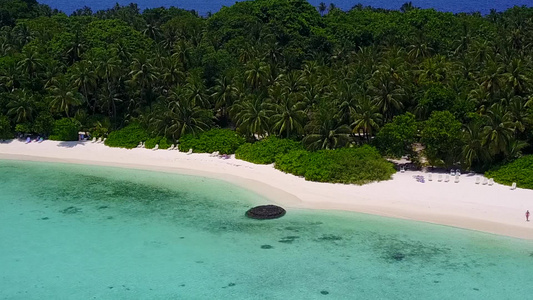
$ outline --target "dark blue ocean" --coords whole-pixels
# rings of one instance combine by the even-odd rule
[[[46,4],[63,11],[68,14],[75,10],[84,6],[92,7],[93,11],[110,8],[116,3],[124,5],[134,2],[138,4],[141,9],[160,7],[168,7],[173,6],[189,10],[194,9],[204,16],[208,12],[216,12],[223,6],[230,6],[236,2],[235,0],[41,0],[38,2]],[[460,12],[474,12],[478,11],[484,14],[489,13],[490,9],[494,9],[502,11],[514,6],[533,6],[533,0],[412,0],[411,2],[416,6],[424,8],[433,8],[437,10],[457,13]],[[324,2],[328,4],[332,1],[338,7],[346,11],[358,3],[380,8],[393,9],[399,9],[403,3],[409,0],[308,0],[312,5],[317,6],[320,2]]]

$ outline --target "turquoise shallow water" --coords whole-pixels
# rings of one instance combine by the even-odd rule
[[[533,290],[533,242],[428,224],[376,217],[362,214],[318,211],[291,211],[282,219],[267,221],[248,220],[243,213],[252,205],[268,202],[259,196],[224,182],[203,178],[143,171],[89,166],[9,161],[0,161],[0,299],[520,299],[530,297]]]

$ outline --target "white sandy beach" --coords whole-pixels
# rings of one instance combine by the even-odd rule
[[[533,222],[525,222],[525,210],[533,211],[533,190],[518,189],[512,190],[507,186],[496,184],[492,186],[474,183],[476,176],[462,174],[459,183],[437,181],[437,175],[433,173],[433,181],[427,181],[427,173],[409,171],[395,174],[392,180],[361,186],[310,182],[298,177],[278,171],[271,165],[256,165],[233,158],[227,159],[212,157],[208,154],[190,154],[170,150],[126,149],[109,148],[101,144],[89,142],[62,142],[48,141],[26,144],[20,141],[15,141],[0,143],[0,159],[29,160],[89,164],[153,170],[203,176],[225,180],[263,195],[274,202],[288,209],[299,208],[346,210],[398,218],[415,220],[464,228],[526,239],[533,239]],[[426,175],[426,183],[420,183],[414,179],[412,175]]]

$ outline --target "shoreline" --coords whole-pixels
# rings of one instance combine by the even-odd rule
[[[449,182],[437,182],[435,174],[433,180],[422,184],[413,179],[414,175],[428,175],[419,171],[408,171],[394,174],[392,180],[372,183],[363,186],[312,182],[306,181],[302,178],[276,170],[272,165],[258,165],[233,158],[227,159],[212,157],[207,154],[191,154],[170,150],[160,150],[111,148],[99,143],[85,142],[65,142],[47,141],[27,144],[17,140],[0,143],[0,159],[67,163],[128,168],[206,177],[225,181],[256,193],[277,204],[289,209],[312,209],[348,211],[449,226],[524,239],[533,240],[533,222],[525,222],[524,211],[533,209],[533,190],[518,189],[512,190],[508,187],[495,183],[492,187],[475,183],[476,176],[462,175],[459,183]]]

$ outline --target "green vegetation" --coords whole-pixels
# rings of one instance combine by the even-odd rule
[[[13,133],[12,131],[10,122],[8,117],[0,115],[0,140],[10,139],[13,138]]]
[[[345,148],[334,150],[322,150],[315,152],[310,152],[303,150],[295,150],[280,156],[276,160],[275,167],[279,170],[299,176],[303,176],[306,180],[322,182],[344,183],[363,184],[375,181],[389,180],[395,172],[393,164],[383,159],[378,151],[370,146],[366,145],[358,148]]]
[[[183,136],[180,140],[179,146],[179,150],[183,152],[193,148],[193,153],[210,153],[218,151],[221,154],[233,154],[239,147],[245,143],[245,139],[233,131],[226,129],[211,129],[211,130],[203,132],[195,136],[191,134]]]
[[[66,141],[77,141],[79,137],[78,136],[78,132],[80,128],[81,124],[77,120],[70,118],[63,118],[55,122],[52,134],[50,137],[51,140]]]
[[[53,134],[57,120],[72,117],[95,136],[109,135],[106,145],[131,148],[151,137],[159,137],[160,146],[179,140],[181,151],[209,152],[216,151],[233,153],[241,143],[241,136],[249,141],[273,136],[301,143],[310,151],[332,150],[368,144],[375,145],[384,156],[412,155],[412,143],[422,143],[430,164],[442,166],[461,165],[462,169],[486,170],[533,152],[533,8],[519,7],[486,15],[446,13],[404,5],[401,10],[385,10],[357,5],[348,11],[312,7],[306,0],[260,0],[239,2],[207,17],[177,8],[157,8],[140,11],[135,4],[94,12],[84,7],[69,16],[31,0],[0,0],[0,114],[3,118],[1,131],[46,135]],[[201,136],[214,128],[235,128],[226,145],[216,136],[216,142]],[[262,146],[244,146],[240,156],[258,162]],[[124,128],[133,123],[138,124],[135,130]],[[333,176],[316,173],[318,178]],[[271,154],[264,162],[273,161]]]
[[[136,124],[132,124],[128,126],[116,131],[110,133],[108,138],[106,139],[105,144],[110,147],[114,147],[127,148],[129,149],[134,148],[139,145],[140,142],[148,140],[148,134],[140,125]]]
[[[486,172],[485,176],[489,178],[493,178],[495,182],[502,183],[500,184],[510,185],[516,181],[517,187],[529,189],[533,189],[533,155],[529,155],[518,159],[509,164],[499,167],[493,169]]]
[[[253,143],[246,143],[239,147],[235,153],[236,158],[258,164],[270,164],[275,162],[277,156],[287,153],[293,150],[303,150],[301,143],[288,139],[281,139],[274,136],[270,136],[263,140]]]

